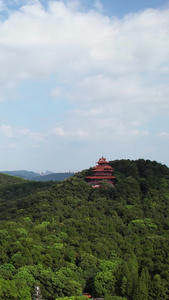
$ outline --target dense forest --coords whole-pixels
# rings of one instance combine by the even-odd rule
[[[110,162],[117,180],[116,186],[111,186],[103,181],[99,189],[93,189],[85,180],[85,176],[90,175],[91,170],[85,170],[68,179],[61,182],[42,182],[28,181],[1,174],[0,179],[0,300],[31,300],[37,284],[40,288],[43,300],[68,299],[83,299],[80,295],[84,292],[89,293],[94,297],[102,297],[106,300],[162,300],[169,299],[169,168],[154,161],[140,159],[135,161],[127,160],[116,160]]]

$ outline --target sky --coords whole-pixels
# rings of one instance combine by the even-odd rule
[[[154,160],[169,166],[169,52],[169,0],[81,0],[77,1],[67,0],[34,0],[30,1],[22,0],[0,0],[0,170],[28,170],[38,172],[49,170],[56,172],[79,171],[94,166],[100,157],[105,156],[107,160],[126,159],[136,160],[140,158]]]

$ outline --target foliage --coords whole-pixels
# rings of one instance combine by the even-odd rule
[[[169,289],[169,170],[165,165],[141,159],[136,161],[124,160],[111,161],[111,164],[115,171],[117,182],[114,188],[103,184],[100,189],[94,189],[86,183],[85,177],[92,170],[85,170],[62,182],[41,182],[27,181],[6,175],[0,175],[0,299],[31,300],[37,284],[41,291],[42,299],[49,300],[59,299],[72,300],[83,300],[82,292],[90,293],[93,297],[98,296],[104,296],[105,300],[121,299],[134,300],[143,300],[168,299]]]

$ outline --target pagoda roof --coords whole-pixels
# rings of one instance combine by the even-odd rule
[[[108,164],[110,163],[106,160],[107,159],[102,156],[97,163],[100,164]]]
[[[98,165],[94,167],[93,166],[93,171],[102,171],[106,170],[113,171],[113,168],[109,165],[103,166],[105,165]]]
[[[107,176],[109,175],[105,176],[88,176],[85,178],[94,179],[114,179],[117,177],[113,176]]]

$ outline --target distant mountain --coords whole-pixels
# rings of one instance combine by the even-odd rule
[[[0,173],[4,174],[8,174],[8,175],[20,177],[28,180],[32,180],[36,177],[40,175],[39,173],[36,173],[32,171],[20,170],[15,170],[13,171],[0,171]]]
[[[0,173],[4,174],[8,174],[8,175],[20,177],[24,179],[30,180],[41,181],[61,181],[70,177],[74,175],[76,173],[55,173],[47,175],[43,175],[42,177],[39,173],[32,172],[34,171],[18,170],[14,170],[16,171],[0,171]]]
[[[61,181],[65,179],[69,178],[74,175],[76,174],[74,173],[55,173],[51,174],[42,176],[38,176],[34,178],[32,178],[33,180],[40,181]]]

